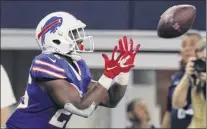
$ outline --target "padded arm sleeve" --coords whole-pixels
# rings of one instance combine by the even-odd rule
[[[75,107],[72,103],[67,103],[66,105],[65,103],[64,109],[70,112],[79,116],[81,116],[87,118],[94,112],[96,107],[95,103],[93,103],[86,109],[79,109]]]

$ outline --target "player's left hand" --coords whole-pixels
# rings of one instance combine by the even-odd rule
[[[140,44],[137,44],[135,50],[133,50],[133,40],[131,39],[129,40],[129,44],[126,36],[124,36],[122,40],[121,38],[119,41],[119,45],[120,55],[118,57],[121,69],[121,72],[125,73],[129,72],[132,67],[123,67],[126,66],[130,65],[134,66],[134,62],[136,54],[139,52]]]

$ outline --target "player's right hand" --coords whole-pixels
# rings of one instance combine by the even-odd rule
[[[120,63],[121,69],[122,67],[121,72],[126,73],[128,73],[132,67],[126,67],[124,66],[129,65],[133,66],[134,64],[135,57],[138,52],[139,52],[140,44],[137,44],[134,50],[134,47],[133,49],[134,44],[132,39],[131,39],[128,41],[126,36],[124,36],[122,40],[121,38],[119,41],[119,49],[121,54],[118,56],[121,57],[120,61],[119,61]],[[121,60],[125,58],[129,58],[126,60]]]

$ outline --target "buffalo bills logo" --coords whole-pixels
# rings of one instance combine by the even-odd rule
[[[41,42],[44,43],[45,37],[45,36],[48,32],[51,33],[55,33],[59,26],[60,27],[61,26],[63,21],[62,17],[58,17],[54,16],[55,17],[50,18],[45,24],[42,28],[40,33],[38,35],[38,39],[42,38],[41,39]]]

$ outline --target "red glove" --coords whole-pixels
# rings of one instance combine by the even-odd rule
[[[118,58],[116,59],[114,59],[115,54],[117,50],[117,46],[115,46],[113,51],[112,53],[112,57],[110,60],[107,55],[103,53],[102,55],[104,59],[105,62],[104,75],[108,77],[113,79],[114,77],[120,73],[120,64],[117,62],[119,62]]]
[[[115,46],[113,51],[112,53],[112,57],[110,60],[106,54],[102,54],[103,57],[105,61],[105,66],[104,73],[100,78],[98,82],[104,87],[107,89],[108,89],[111,87],[112,79],[114,79],[117,75],[116,82],[122,85],[127,85],[128,81],[128,77],[129,73],[128,73],[133,66],[134,68],[134,63],[135,55],[138,53],[140,46],[139,44],[137,45],[135,50],[133,52],[133,41],[134,40],[130,39],[129,48],[128,50],[128,44],[126,36],[124,36],[122,41],[120,38],[119,42],[119,46],[120,52],[117,58],[115,60],[115,54],[117,51],[117,46]],[[120,76],[117,76],[118,75]]]
[[[107,89],[109,89],[111,87],[111,83],[112,83],[114,77],[118,75],[120,72],[120,66],[118,62],[120,60],[114,59],[115,53],[117,50],[117,46],[115,46],[113,51],[112,54],[112,58],[109,60],[108,56],[106,54],[102,54],[103,58],[104,58],[105,62],[104,74],[102,75],[98,81],[101,85]]]
[[[138,44],[136,47],[135,51],[133,51],[133,40],[131,39],[130,38],[129,49],[128,51],[128,44],[126,36],[123,37],[123,43],[121,39],[119,41],[119,46],[120,52],[119,56],[115,59],[115,54],[117,51],[117,46],[115,46],[113,51],[112,53],[112,57],[110,61],[108,57],[106,54],[102,54],[103,57],[105,61],[105,64],[104,75],[108,77],[113,79],[114,77],[118,75],[122,72],[126,73],[127,72],[133,67],[134,67],[134,59],[136,54],[138,53],[140,45]]]
[[[129,72],[132,67],[125,67],[128,66],[133,66],[134,68],[134,60],[137,53],[139,52],[140,44],[137,45],[134,51],[133,48],[133,41],[131,38],[129,43],[128,44],[127,38],[128,37],[124,36],[122,41],[122,39],[119,40],[119,46],[120,54],[118,58],[123,57],[120,59],[118,59],[120,63],[121,71],[122,72],[126,73]]]

